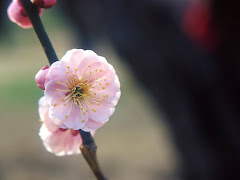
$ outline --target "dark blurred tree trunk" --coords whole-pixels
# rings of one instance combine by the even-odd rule
[[[94,23],[88,17],[89,13],[93,18],[96,11],[92,11],[92,3],[98,4],[96,17],[99,31],[105,31],[108,37],[119,54],[130,64],[138,79],[142,82],[145,89],[158,102],[159,106],[163,111],[171,128],[176,144],[180,153],[182,162],[180,166],[182,171],[181,175],[183,180],[223,180],[240,179],[240,105],[240,79],[239,36],[240,29],[239,27],[239,5],[225,1],[212,0],[211,9],[213,13],[212,23],[216,23],[219,28],[219,35],[220,41],[216,51],[207,52],[196,47],[191,43],[181,30],[176,14],[183,10],[183,6],[180,1],[120,0],[94,0],[90,1],[74,1],[74,8],[70,2],[63,7],[70,14],[78,11],[78,7],[89,9],[84,15],[76,14],[70,18],[75,22],[82,20],[91,24],[85,27],[79,26],[79,29],[85,28],[94,33],[95,29],[93,30],[89,27],[96,27]]]

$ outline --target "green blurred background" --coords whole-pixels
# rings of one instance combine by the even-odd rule
[[[38,114],[38,99],[43,95],[43,91],[37,88],[34,80],[34,76],[42,66],[48,65],[48,62],[33,29],[25,30],[6,20],[7,28],[2,31],[0,45],[0,116],[1,120],[0,131],[0,180],[41,180],[45,179],[56,180],[74,179],[90,180],[94,178],[87,164],[81,155],[58,157],[46,151],[38,135],[40,125]],[[154,99],[148,96],[147,88],[138,83],[131,73],[131,71],[121,60],[107,42],[103,41],[101,42],[96,42],[96,49],[93,49],[100,55],[105,56],[110,63],[114,66],[121,82],[121,87],[122,95],[115,112],[106,125],[97,131],[95,138],[98,148],[98,159],[104,174],[111,180],[174,180],[178,179],[178,164],[179,160],[167,126],[160,116],[159,112],[154,106]],[[68,21],[54,10],[45,11],[42,18],[59,58],[63,56],[67,50],[78,47],[79,45],[75,30]]]

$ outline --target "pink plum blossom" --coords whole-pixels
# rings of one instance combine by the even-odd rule
[[[45,86],[44,85],[45,81],[49,68],[49,66],[44,66],[46,67],[41,68],[39,72],[36,74],[35,79],[37,86],[41,89],[45,90]]]
[[[53,6],[54,6],[57,0],[31,0],[31,2],[41,8],[49,8]]]
[[[114,113],[116,104],[117,104],[121,94],[119,81],[114,69],[107,61],[104,57],[99,56],[91,50],[73,49],[66,53],[61,60],[52,64],[49,69],[46,77],[42,76],[45,81],[45,90],[44,92],[47,100],[50,105],[49,111],[51,119],[57,119],[63,123],[67,128],[75,130],[81,129],[85,131],[95,130],[107,122],[110,116]]]
[[[25,29],[31,28],[32,26],[31,22],[27,14],[20,1],[21,0],[13,0],[9,6],[7,10],[8,16],[11,21],[15,23],[21,27]],[[41,15],[43,10],[40,7],[39,10],[39,15]]]
[[[82,139],[78,130],[67,129],[61,128],[50,120],[49,115],[49,105],[45,97],[41,97],[39,101],[39,113],[41,120],[43,123],[40,129],[39,135],[42,140],[46,150],[59,156],[75,154],[79,154],[80,152],[79,147],[82,143]],[[56,118],[54,122],[58,121]],[[57,122],[61,124],[61,121]],[[61,127],[64,127],[63,123]],[[93,132],[90,133],[93,135]]]

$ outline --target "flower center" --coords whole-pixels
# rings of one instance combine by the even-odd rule
[[[67,114],[66,113],[65,118],[68,118],[73,106],[75,105],[79,107],[79,110],[81,113],[82,122],[86,122],[85,121],[83,117],[89,110],[96,112],[96,106],[94,105],[100,105],[101,102],[105,101],[106,97],[107,99],[109,95],[102,92],[109,83],[106,78],[103,78],[99,79],[98,77],[99,73],[103,73],[101,69],[96,69],[92,71],[88,69],[92,66],[90,64],[85,70],[82,75],[81,77],[77,76],[76,72],[79,70],[75,69],[74,72],[69,71],[70,67],[68,65],[66,73],[68,77],[68,79],[65,83],[63,82],[57,81],[57,84],[62,85],[62,86],[68,88],[66,89],[57,89],[57,92],[65,92],[63,97],[62,97],[60,101],[56,102],[53,106],[55,107],[61,104],[66,107],[69,102],[69,110]]]
[[[83,87],[82,89],[80,85],[76,85],[78,86],[75,86],[72,90],[74,96],[78,98],[82,96],[83,94]]]

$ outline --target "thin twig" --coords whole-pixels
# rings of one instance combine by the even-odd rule
[[[52,64],[58,60],[57,56],[49,38],[42,23],[38,13],[39,9],[37,6],[30,2],[30,0],[20,0],[23,6],[29,17],[35,31],[47,57],[50,64]],[[97,148],[95,144],[94,140],[91,135],[90,132],[85,132],[81,130],[79,130],[80,133],[82,137],[83,143],[80,147],[80,149],[85,159],[89,165],[97,179],[100,180],[107,180],[103,175],[101,171],[97,162],[96,155],[96,150]]]
[[[79,131],[82,137],[83,141],[82,146],[81,144],[80,149],[85,159],[89,165],[96,178],[99,180],[107,180],[104,176],[100,169],[100,168],[97,161],[96,154],[97,147],[90,133],[80,130]]]
[[[48,36],[42,23],[38,13],[39,9],[38,6],[37,6],[30,2],[30,0],[20,0],[23,6],[29,17],[35,31],[46,55],[50,64],[54,63],[54,62],[58,61],[58,59],[54,49]]]

